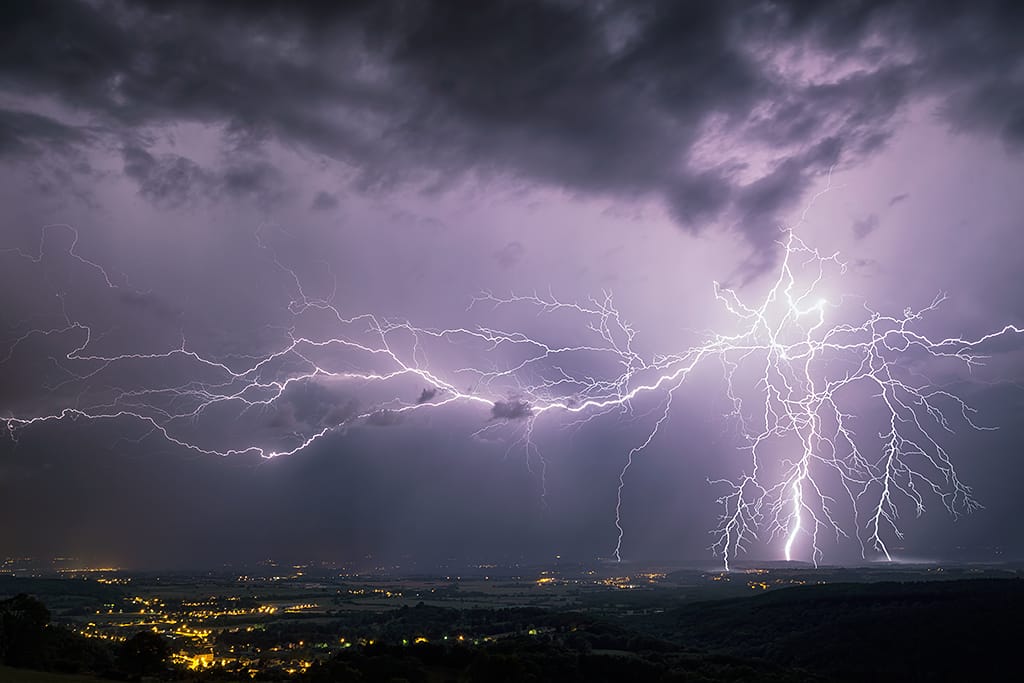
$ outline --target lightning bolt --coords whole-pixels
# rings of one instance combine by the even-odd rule
[[[620,559],[624,535],[623,496],[630,465],[649,446],[672,415],[673,398],[698,366],[720,364],[729,419],[737,424],[746,464],[735,478],[708,480],[725,491],[717,500],[723,509],[709,549],[728,566],[760,536],[780,540],[787,561],[803,551],[816,564],[822,559],[821,536],[857,539],[863,557],[871,551],[891,560],[889,543],[901,537],[899,510],[908,505],[921,515],[928,497],[939,501],[955,517],[980,506],[960,480],[939,435],[951,431],[950,410],[973,429],[990,429],[973,421],[974,409],[952,392],[929,381],[912,368],[911,357],[957,362],[969,369],[984,362],[984,344],[1024,330],[1012,324],[976,338],[934,338],[919,330],[922,319],[939,308],[946,296],[939,295],[923,308],[888,316],[864,306],[861,322],[830,322],[830,314],[841,307],[819,294],[827,277],[847,272],[838,254],[821,254],[788,229],[780,233],[781,258],[773,283],[755,305],[745,304],[734,290],[714,283],[713,296],[736,321],[732,334],[706,333],[696,345],[667,354],[643,355],[633,345],[638,332],[620,314],[609,291],[582,302],[561,300],[551,293],[501,296],[486,292],[473,299],[468,310],[520,307],[576,325],[578,343],[555,343],[518,331],[483,325],[434,329],[369,314],[346,317],[335,304],[336,282],[330,297],[311,296],[297,273],[278,256],[259,229],[255,240],[289,284],[291,325],[282,331],[284,341],[268,352],[214,356],[191,349],[184,334],[161,352],[112,354],[93,351],[101,335],[70,313],[61,293],[59,324],[19,331],[0,352],[0,365],[13,362],[22,347],[41,337],[67,339],[68,349],[57,363],[65,378],[50,387],[54,399],[75,388],[74,400],[53,410],[6,415],[0,419],[13,440],[25,429],[66,421],[133,421],[144,428],[136,441],[155,436],[178,448],[218,456],[253,454],[266,458],[293,455],[350,426],[467,403],[491,412],[477,439],[522,427],[517,443],[540,468],[542,487],[547,464],[533,438],[538,420],[552,418],[577,429],[610,412],[635,421],[634,402],[644,396],[662,397],[661,409],[645,437],[627,453],[616,494],[614,558]],[[193,437],[198,421],[241,417],[280,405],[291,388],[330,380],[392,394],[369,407],[290,433],[286,448],[241,438],[228,448]],[[116,291],[129,285],[77,251],[79,235],[72,226],[45,227],[37,254],[11,248],[0,253],[38,265],[46,262],[48,236],[58,229],[74,237],[66,253]],[[186,381],[141,383],[127,388],[102,384],[127,364],[141,364],[180,377],[167,368],[188,367]],[[871,405],[885,416],[879,448],[866,449],[855,432],[857,390],[868,393]],[[500,359],[445,368],[430,351],[453,348],[460,357]],[[299,333],[309,317],[329,321],[330,334]],[[400,380],[425,386],[419,398],[404,397],[394,388]],[[853,525],[843,523],[843,509],[853,515]]]

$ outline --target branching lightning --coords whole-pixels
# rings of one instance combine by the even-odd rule
[[[18,331],[0,351],[0,363],[10,363],[21,347],[46,336],[67,340],[69,350],[58,360],[66,378],[50,390],[76,388],[75,400],[54,410],[0,417],[12,440],[23,430],[65,420],[134,421],[145,428],[139,438],[157,437],[176,447],[210,455],[254,454],[266,458],[297,454],[330,434],[360,423],[461,404],[477,405],[491,413],[477,436],[518,424],[528,460],[547,466],[534,440],[536,422],[548,418],[578,427],[607,413],[633,414],[635,400],[650,397],[662,401],[648,431],[626,455],[615,500],[616,558],[620,558],[623,540],[623,493],[634,458],[648,448],[672,414],[673,398],[699,366],[720,364],[730,419],[738,423],[746,464],[735,478],[711,480],[722,489],[720,521],[711,548],[726,566],[756,538],[777,539],[787,560],[800,556],[820,562],[822,537],[854,538],[863,552],[890,558],[890,544],[901,537],[898,512],[907,506],[920,515],[930,500],[938,501],[955,516],[979,507],[968,486],[961,482],[939,435],[952,430],[951,412],[974,429],[988,429],[973,420],[974,410],[955,394],[926,380],[910,367],[910,356],[957,362],[969,368],[983,361],[983,344],[998,337],[1024,332],[1013,324],[977,338],[932,338],[920,330],[920,321],[943,303],[941,294],[921,309],[888,316],[865,307],[863,321],[853,324],[828,320],[839,306],[819,293],[828,274],[846,272],[838,256],[819,253],[791,231],[784,231],[778,272],[760,302],[746,305],[734,290],[714,284],[714,296],[736,321],[731,334],[710,333],[690,347],[665,355],[645,356],[633,345],[638,332],[620,315],[609,292],[581,303],[539,294],[501,297],[487,292],[474,299],[470,309],[528,307],[543,315],[584,322],[573,345],[550,342],[518,331],[480,325],[438,329],[366,314],[346,318],[330,298],[308,296],[299,275],[256,235],[294,294],[287,311],[296,324],[287,330],[285,342],[268,353],[214,357],[192,350],[184,336],[159,353],[95,353],[96,332],[62,306],[62,324]],[[426,386],[419,398],[395,396],[292,435],[288,447],[276,448],[243,437],[227,448],[195,438],[195,423],[224,408],[239,416],[276,406],[291,388],[307,382],[337,381],[391,392],[395,380],[411,380]],[[105,378],[127,363],[189,367],[187,380],[94,390]],[[99,275],[107,288],[125,288],[101,266],[77,254],[78,233],[68,225],[45,228],[38,254],[8,249],[2,254],[40,264],[45,258],[48,232],[70,230],[74,238],[67,254]],[[884,416],[885,428],[870,451],[856,435],[858,415],[849,404],[866,396]],[[487,353],[490,363],[436,370],[428,349],[438,345]],[[298,334],[300,319],[312,315],[330,319],[329,335]]]

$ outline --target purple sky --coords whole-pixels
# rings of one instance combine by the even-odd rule
[[[569,345],[590,339],[580,320],[521,307],[468,306],[480,292],[554,295],[561,301],[584,301],[607,290],[636,331],[635,348],[645,357],[678,352],[734,323],[714,298],[713,280],[757,301],[777,276],[784,225],[826,254],[839,251],[848,268],[820,283],[842,321],[863,303],[892,316],[949,296],[921,325],[929,335],[974,338],[1024,320],[1024,155],[1024,11],[1014,2],[791,3],[561,2],[472,3],[472,10],[439,3],[272,3],[160,3],[30,2],[3,10],[0,51],[0,249],[0,277],[0,393],[0,418],[41,416],[72,406],[95,409],[126,391],[217,379],[184,361],[123,361],[101,368],[65,358],[85,340],[80,330],[22,336],[67,326],[64,316],[92,327],[91,355],[158,354],[181,345],[209,359],[268,354],[285,344],[291,324],[310,336],[332,333],[326,317],[291,318],[295,272],[309,298],[328,298],[346,315],[372,314],[426,328],[498,326]],[[301,383],[255,416],[213,410],[180,434],[209,448],[284,447],[333,420],[344,425],[290,458],[212,457],[170,445],[131,420],[67,420],[19,429],[0,442],[0,514],[12,521],[0,536],[0,555],[67,554],[126,564],[191,564],[283,556],[341,559],[362,556],[480,559],[608,556],[615,545],[615,487],[628,451],[646,439],[663,406],[664,393],[576,429],[571,419],[538,420],[533,437],[546,462],[546,494],[521,442],[523,423],[476,402],[345,423],[359,413],[414,402],[425,384],[417,377],[389,385],[328,379]],[[1024,339],[1010,334],[980,349],[992,358],[968,376],[959,365],[908,358],[913,371],[969,400],[979,423],[1001,429],[978,432],[955,420],[941,442],[984,509],[955,522],[935,499],[921,518],[901,507],[906,557],[1021,555]],[[672,417],[631,469],[623,495],[624,559],[709,559],[719,494],[706,480],[731,475],[742,440],[729,412],[719,367],[708,367],[674,393]],[[447,377],[465,365],[507,367],[514,352],[437,343],[425,363]],[[343,353],[328,359],[336,372],[375,370],[374,360]],[[857,543],[827,544],[827,562],[858,559]],[[779,559],[778,542],[752,545],[752,559]],[[511,381],[490,397],[517,400]],[[279,381],[298,371],[285,365],[272,370]],[[866,414],[865,435],[879,426]]]

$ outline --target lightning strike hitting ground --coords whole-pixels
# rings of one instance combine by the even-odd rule
[[[559,344],[518,332],[480,325],[439,330],[366,314],[346,318],[329,298],[309,297],[298,274],[256,235],[274,265],[287,277],[293,296],[287,310],[293,321],[282,344],[268,353],[213,356],[193,351],[184,337],[160,353],[94,353],[99,334],[68,310],[59,292],[63,321],[55,327],[18,330],[0,351],[0,363],[9,363],[24,346],[44,337],[60,338],[69,348],[57,364],[67,377],[51,387],[55,402],[71,396],[57,409],[0,417],[12,440],[23,430],[61,421],[121,421],[143,425],[135,440],[157,437],[177,447],[209,455],[257,454],[265,458],[296,454],[329,434],[363,423],[386,424],[410,413],[439,410],[454,404],[478,405],[491,414],[476,436],[522,426],[518,443],[526,449],[527,463],[540,461],[542,483],[546,463],[533,439],[541,417],[578,427],[612,411],[632,415],[634,400],[652,397],[662,402],[652,426],[628,453],[619,478],[615,508],[615,558],[620,559],[623,540],[622,495],[634,457],[648,448],[672,413],[673,398],[697,367],[717,362],[722,368],[728,419],[738,423],[747,464],[732,478],[711,481],[722,488],[720,521],[711,548],[726,566],[756,538],[778,539],[787,560],[800,556],[820,562],[822,536],[857,539],[862,553],[890,557],[890,543],[902,537],[897,518],[902,507],[921,515],[928,499],[939,501],[954,516],[978,508],[969,487],[960,481],[939,434],[951,431],[950,410],[975,429],[988,429],[972,421],[973,409],[951,391],[931,383],[910,367],[909,358],[953,361],[969,368],[982,362],[985,342],[1023,330],[1011,324],[979,338],[934,338],[920,331],[922,319],[941,305],[941,295],[919,310],[906,309],[899,315],[883,315],[864,306],[861,322],[829,322],[841,302],[825,299],[819,291],[828,277],[846,272],[838,256],[819,253],[790,231],[781,232],[782,258],[771,286],[756,305],[745,304],[733,290],[714,284],[714,296],[736,320],[731,334],[710,333],[693,346],[664,355],[644,356],[633,347],[637,331],[619,314],[609,292],[583,303],[562,301],[549,294],[501,297],[486,293],[474,299],[471,308],[526,306],[541,315],[582,322],[575,344]],[[366,408],[320,421],[314,429],[286,435],[288,447],[274,447],[242,436],[226,448],[192,436],[200,419],[237,420],[274,408],[290,390],[310,382],[339,382],[389,395]],[[189,368],[187,380],[123,387],[103,382],[129,362],[157,369],[163,364]],[[78,233],[68,225],[45,228],[37,255],[11,249],[0,253],[36,264],[45,262],[48,234],[61,229],[74,235],[67,254],[102,277],[107,289],[127,288],[101,266],[77,254]],[[850,404],[866,397],[886,426],[869,447],[856,434],[859,411]],[[429,350],[441,346],[467,359],[485,352],[489,361],[441,369]],[[310,315],[330,321],[330,334],[299,334],[300,323]],[[426,386],[418,398],[403,398],[395,383],[404,380]]]

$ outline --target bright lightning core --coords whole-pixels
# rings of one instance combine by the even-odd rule
[[[638,332],[619,314],[609,293],[582,303],[559,300],[552,295],[477,296],[470,308],[528,307],[575,330],[573,343],[557,343],[520,331],[482,325],[437,329],[366,314],[346,318],[329,298],[309,297],[300,279],[257,234],[257,239],[290,283],[293,326],[284,332],[285,341],[270,353],[216,357],[193,351],[184,337],[154,353],[92,351],[101,335],[63,306],[63,322],[58,327],[22,330],[12,339],[0,361],[11,362],[21,347],[47,335],[69,340],[59,365],[66,376],[55,388],[74,389],[74,402],[53,411],[1,417],[12,439],[23,429],[71,419],[131,421],[143,425],[142,438],[155,437],[181,448],[212,455],[257,454],[266,458],[296,454],[329,434],[352,425],[460,404],[478,404],[491,412],[479,435],[517,425],[528,460],[546,466],[533,439],[537,422],[545,418],[579,426],[607,413],[631,413],[634,400],[650,395],[663,401],[647,432],[626,455],[614,506],[617,537],[613,555],[619,559],[623,541],[622,495],[633,459],[653,442],[673,411],[673,398],[699,366],[720,365],[729,420],[738,426],[745,464],[732,477],[711,482],[723,491],[718,501],[723,510],[710,547],[726,566],[756,538],[776,539],[787,560],[801,555],[819,563],[823,536],[856,539],[862,552],[889,557],[889,543],[901,537],[899,511],[908,507],[921,515],[928,501],[938,501],[955,516],[978,507],[938,437],[952,428],[952,416],[979,430],[965,401],[912,370],[911,358],[952,360],[969,368],[983,360],[981,345],[995,337],[1023,331],[1011,325],[979,338],[933,338],[920,331],[920,320],[940,307],[942,295],[923,308],[889,316],[864,307],[859,323],[835,322],[829,319],[841,302],[822,294],[825,278],[835,287],[846,268],[836,255],[821,254],[791,232],[783,232],[781,263],[763,299],[746,304],[733,290],[714,284],[714,296],[735,320],[731,333],[707,333],[695,346],[647,356],[633,346]],[[372,409],[335,413],[276,448],[244,438],[253,431],[241,427],[228,445],[205,442],[195,435],[200,419],[242,423],[252,415],[287,400],[288,392],[308,381],[356,383],[372,400]],[[102,382],[127,363],[164,370],[178,381],[111,388]],[[35,264],[44,262],[47,232],[61,228],[75,235],[67,255],[98,274],[109,289],[124,288],[99,265],[76,254],[78,234],[66,225],[46,229],[37,255],[9,249],[7,253]],[[855,434],[866,400],[884,417],[880,440],[867,447]],[[312,317],[330,322],[331,335],[300,335],[301,322]],[[433,352],[441,345],[455,349],[462,362],[446,370]],[[397,380],[411,380],[427,387],[417,398],[397,389]]]

